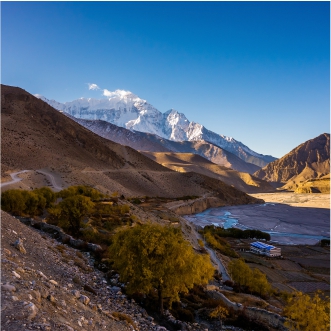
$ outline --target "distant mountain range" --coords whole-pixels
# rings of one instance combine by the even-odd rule
[[[312,179],[319,179],[323,178],[323,184],[327,180],[329,180],[329,176],[325,176],[330,173],[330,134],[324,133],[313,139],[311,139],[303,143],[278,160],[270,163],[268,165],[254,173],[255,176],[261,179],[278,184],[289,190],[296,190],[306,182]],[[316,185],[319,181],[315,181]]]
[[[183,141],[179,142],[161,138],[154,134],[147,133],[136,131],[132,131],[101,120],[88,120],[78,119],[70,115],[66,115],[68,116],[86,128],[102,137],[124,145],[129,146],[139,151],[158,152],[192,153],[197,154],[216,164],[242,172],[250,173],[251,174],[261,168],[251,163],[246,162],[235,155],[207,141]]]
[[[78,119],[91,120],[101,120],[127,129],[156,135],[161,138],[171,141],[180,142],[186,141],[193,142],[201,141],[209,143],[233,154],[245,162],[261,167],[277,159],[269,155],[263,155],[255,152],[242,143],[232,138],[215,133],[207,129],[202,125],[188,120],[185,115],[173,109],[166,112],[162,113],[146,101],[128,91],[118,90],[109,93],[108,97],[100,100],[91,98],[81,98],[70,102],[60,103],[54,100],[50,100],[40,95],[34,95],[58,110],[62,111]]]

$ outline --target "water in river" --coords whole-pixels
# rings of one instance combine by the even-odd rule
[[[243,229],[257,229],[269,233],[272,241],[283,244],[314,244],[322,239],[330,239],[330,210],[321,208],[313,208],[293,207],[285,204],[273,203],[266,203],[264,204],[247,205],[213,208],[209,209],[201,213],[193,215],[185,216],[189,221],[201,227],[208,225],[220,226],[226,229],[233,227]]]

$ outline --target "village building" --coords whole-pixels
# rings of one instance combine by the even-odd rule
[[[265,244],[265,243],[258,242],[254,242],[250,244],[250,250],[252,253],[264,255],[271,257],[281,256],[281,248],[276,247],[272,245]]]

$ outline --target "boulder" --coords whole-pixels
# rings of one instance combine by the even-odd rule
[[[26,249],[24,247],[23,242],[20,238],[13,244],[15,248],[21,252],[22,254],[26,254]]]

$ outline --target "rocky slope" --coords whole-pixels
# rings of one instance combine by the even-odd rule
[[[329,194],[330,192],[330,174],[329,174],[320,178],[314,179],[309,179],[299,184],[298,183],[298,187],[295,190],[296,193],[324,193]]]
[[[303,143],[284,156],[280,159],[270,163],[270,164],[254,173],[254,176],[270,182],[275,182],[284,185],[284,188],[292,190],[296,189],[300,184],[307,180],[320,178],[330,173],[330,134],[324,133],[317,137]]]
[[[226,201],[234,201],[241,203],[247,200],[253,202],[254,198],[248,197],[242,192],[237,193],[237,197],[243,197],[242,201],[234,197],[232,188],[216,180],[217,184],[211,187],[207,177],[199,175],[189,177],[164,167],[133,149],[102,138],[81,126],[63,114],[57,111],[46,103],[21,89],[2,85],[1,92],[2,119],[1,124],[1,141],[2,149],[1,168],[3,179],[10,173],[22,170],[29,170],[26,180],[37,179],[46,172],[51,180],[58,177],[65,186],[81,184],[90,185],[106,193],[117,192],[126,196],[153,196],[176,197],[191,195],[201,196],[210,195],[229,197]],[[26,188],[23,180],[16,185]],[[40,181],[39,186],[43,186],[45,181]],[[11,188],[9,184],[6,188]]]
[[[35,95],[60,111],[67,113],[77,118],[92,120],[102,120],[128,129],[142,132],[151,133],[163,138],[175,141],[207,141],[234,154],[243,160],[261,167],[274,160],[274,157],[257,153],[253,151],[242,143],[232,138],[215,133],[207,129],[199,123],[191,122],[181,113],[173,109],[166,112],[162,113],[146,101],[128,91],[118,90],[113,92],[107,91],[106,98],[100,100],[89,98],[81,98],[72,102],[60,103],[54,100],[50,100],[40,95]]]
[[[2,308],[1,321],[1,329],[13,331],[24,330],[101,330],[105,329],[117,331],[132,330],[131,326],[126,322],[120,320],[118,313],[124,314],[130,318],[136,330],[161,330],[147,314],[145,310],[126,298],[121,292],[121,288],[116,277],[112,280],[113,286],[102,272],[93,268],[93,258],[87,253],[82,253],[66,245],[61,245],[49,236],[23,225],[16,219],[1,211],[1,231],[2,235],[1,246],[1,266],[1,304]],[[24,249],[18,250],[12,245],[20,238]]]
[[[157,152],[166,152],[170,151],[178,153],[195,153],[219,165],[242,172],[253,173],[259,169],[260,167],[244,161],[232,153],[213,144],[204,140],[192,141],[184,141],[178,142],[162,138],[154,134],[136,131],[132,131],[101,120],[85,120],[76,118],[68,114],[68,116],[83,126],[102,137],[133,148],[140,151]]]

